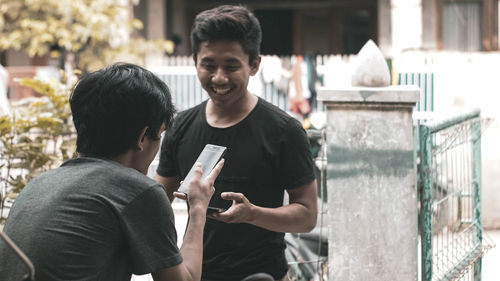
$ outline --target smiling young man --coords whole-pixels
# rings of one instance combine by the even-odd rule
[[[155,281],[171,280],[194,281],[200,280],[202,264],[202,240],[207,207],[214,190],[213,183],[223,164],[222,160],[205,180],[200,181],[201,167],[197,167],[194,179],[188,188],[189,214],[190,218],[183,241],[182,247],[178,250],[173,211],[163,186],[145,175],[160,146],[162,133],[170,125],[174,112],[168,87],[150,71],[131,64],[116,64],[84,76],[75,87],[70,98],[73,119],[77,133],[77,147],[80,157],[66,161],[58,168],[39,175],[29,182],[15,201],[5,225],[4,230],[34,264],[36,281],[104,280],[130,281],[132,274],[152,273]],[[26,270],[22,263],[4,243],[0,243],[0,280],[21,280]]]
[[[257,18],[245,7],[225,5],[197,14],[191,32],[191,40],[198,78],[210,98],[206,101],[177,115],[172,129],[165,135],[162,145],[156,180],[162,183],[170,194],[175,191],[202,149],[208,143],[226,146],[225,165],[215,184],[216,189],[209,205],[227,209],[223,212],[209,215],[205,227],[202,281],[237,281],[255,273],[263,272],[272,275],[275,280],[284,280],[288,269],[284,253],[284,232],[308,232],[315,226],[317,211],[316,181],[314,176],[312,159],[306,134],[298,121],[276,107],[252,94],[247,89],[249,78],[258,72],[260,61],[261,28]],[[289,196],[289,205],[282,206],[285,189]]]

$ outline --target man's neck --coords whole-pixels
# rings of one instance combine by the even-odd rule
[[[249,93],[248,93],[235,103],[229,105],[225,104],[219,104],[215,103],[210,99],[206,106],[206,120],[210,126],[220,128],[224,128],[232,126],[238,123],[244,119],[253,109],[256,105],[258,101],[257,97]]]

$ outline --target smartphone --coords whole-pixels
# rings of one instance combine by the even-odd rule
[[[210,173],[224,154],[226,150],[226,147],[211,144],[207,144],[202,151],[184,179],[177,192],[182,192],[187,194],[187,190],[190,183],[194,175],[194,164],[199,161],[202,165],[202,173],[201,180],[205,179]]]
[[[208,214],[213,213],[220,213],[225,211],[228,209],[220,208],[216,207],[208,206],[207,211]]]

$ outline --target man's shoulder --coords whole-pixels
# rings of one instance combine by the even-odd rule
[[[154,180],[146,176],[140,172],[132,168],[127,167],[115,161],[108,159],[89,157],[81,157],[79,158],[71,159],[62,164],[60,168],[52,171],[53,173],[61,176],[70,177],[74,180],[81,179],[85,181],[90,178],[98,180],[105,185],[133,185],[141,187],[150,186],[156,183]],[[45,176],[51,176],[50,173]]]
[[[297,125],[301,127],[300,123],[297,119],[275,105],[259,97],[259,114],[263,115],[266,120],[266,124],[276,124],[282,127],[297,127]]]
[[[270,115],[271,116],[278,119],[285,120],[289,121],[287,120],[295,119],[294,117],[287,113],[282,109],[271,103],[262,98],[259,98],[258,108],[259,108],[261,113]]]
[[[175,116],[171,129],[167,130],[167,135],[166,133],[167,138],[171,140],[175,140],[181,137],[193,126],[197,126],[203,123],[197,121],[203,120],[204,106],[206,105],[206,101],[195,106],[180,112]]]
[[[207,101],[205,101],[203,102],[190,108],[180,111],[175,118],[176,121],[178,122],[182,122],[186,120],[192,118],[190,117],[196,116],[202,113],[203,112],[206,105]]]
[[[112,160],[88,157],[77,159],[62,166],[62,168],[67,167],[67,170],[60,170],[59,175],[66,178],[66,182],[61,184],[63,189],[75,192],[83,192],[85,197],[89,194],[94,194],[91,196],[97,196],[108,202],[112,202],[113,206],[120,210],[126,207],[129,203],[134,201],[147,191],[156,193],[164,188],[159,183],[135,169],[123,165]]]

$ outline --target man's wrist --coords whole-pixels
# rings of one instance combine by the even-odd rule
[[[248,223],[251,224],[255,224],[256,221],[259,215],[258,216],[259,211],[259,207],[255,205],[251,204],[251,207],[249,209],[250,211],[248,217]]]
[[[189,214],[190,220],[195,220],[199,219],[202,223],[205,219],[206,221],[206,208],[201,207],[203,206],[196,205],[198,206],[190,206],[189,210]]]

